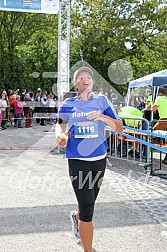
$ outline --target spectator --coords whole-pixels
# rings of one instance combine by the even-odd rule
[[[34,113],[35,111],[36,115],[37,119],[36,117],[36,123],[40,123],[41,120],[39,115],[41,112],[40,102],[41,100],[41,89],[39,88],[38,87],[37,92],[35,98],[36,104]]]
[[[8,105],[7,104],[6,98],[4,92],[1,93],[3,93],[0,100],[0,106],[2,117],[1,127],[4,129],[8,128],[7,127],[6,111]]]
[[[151,105],[152,97],[151,90],[149,89],[146,90],[146,95],[144,99],[145,107],[142,111],[144,113],[144,117],[149,121],[151,120]]]
[[[32,103],[32,107],[31,105],[30,108],[31,112],[30,110],[31,116],[31,117],[33,120],[34,110],[35,110],[34,107],[35,100],[34,99],[34,93],[33,92],[29,92],[30,98]],[[31,127],[32,125],[32,121],[31,119]]]
[[[24,101],[25,100],[25,96],[27,92],[27,90],[26,89],[22,89],[22,92],[20,97],[20,101]]]
[[[50,123],[53,124],[56,118],[55,109],[56,105],[56,101],[54,99],[54,95],[52,94],[50,94],[49,101],[49,111],[48,111],[50,114]]]
[[[140,96],[138,97],[139,103],[139,104],[137,108],[140,110],[143,110],[145,108],[144,97]]]
[[[137,108],[139,107],[140,103],[141,103],[140,98],[138,95],[135,95],[134,98],[134,107]]]
[[[12,97],[13,95],[13,91],[11,88],[9,91],[9,120],[11,123],[12,125],[12,119],[14,116],[14,114],[11,108],[12,103],[13,99]]]
[[[28,92],[25,96],[24,112],[25,120],[26,124],[25,126],[26,128],[30,128],[32,125],[32,117],[31,102],[32,102],[30,96],[30,95]]]
[[[47,98],[47,94],[46,91],[45,91],[41,93],[41,111],[43,115],[42,116],[40,125],[42,126],[46,126],[44,122],[44,119],[46,115],[48,103],[49,102],[49,98]]]
[[[167,99],[166,94],[167,96],[167,90],[164,88],[159,88],[158,95],[158,97],[156,99],[154,104],[152,104],[151,109],[152,111],[156,111],[158,108],[158,112],[159,114],[160,120],[166,120],[166,122],[158,122],[154,125],[153,130],[162,130],[166,131],[167,129]],[[167,153],[163,161],[161,161],[165,164],[167,164]]]
[[[13,94],[12,97],[12,102],[10,106],[10,116],[11,124],[14,126],[16,126],[17,121],[15,113],[16,98],[16,94]]]
[[[6,123],[5,124],[7,128],[8,126],[7,121],[9,121],[9,116],[10,110],[9,112],[9,108],[8,104],[9,106],[9,101],[7,91],[5,90],[3,90],[2,93],[3,96],[4,94],[5,98],[7,104],[5,116],[6,117],[5,120],[6,118]]]
[[[15,110],[15,114],[17,119],[18,124],[18,128],[22,128],[22,124],[23,112],[24,112],[23,109],[23,103],[19,100],[21,100],[20,97],[20,95],[17,95],[16,98]]]

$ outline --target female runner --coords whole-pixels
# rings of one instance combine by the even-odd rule
[[[93,73],[91,69],[87,67],[82,67],[74,73],[74,83],[78,93],[77,97],[66,99],[59,110],[59,119],[56,128],[56,136],[59,146],[66,146],[66,156],[68,159],[69,169],[69,173],[74,191],[78,202],[78,211],[71,211],[70,216],[72,223],[72,229],[75,236],[80,238],[85,252],[92,252],[93,232],[93,225],[92,220],[95,202],[101,185],[105,170],[106,164],[107,143],[106,142],[104,131],[106,125],[110,126],[114,131],[121,132],[123,128],[121,120],[119,119],[113,106],[106,96],[102,95],[95,95],[92,93],[93,85]],[[68,124],[70,134],[67,141],[67,137],[63,135],[67,130],[67,124]]]

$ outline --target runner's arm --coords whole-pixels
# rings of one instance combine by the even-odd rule
[[[106,115],[102,114],[98,112],[93,112],[95,111],[91,112],[88,114],[88,118],[89,120],[93,120],[97,121],[100,120],[104,122],[110,127],[114,130],[118,132],[122,132],[123,131],[123,127],[122,122],[120,119],[113,119],[110,117]]]
[[[67,125],[67,123],[63,123],[61,119],[58,119],[58,122],[56,123],[55,132],[57,146],[58,145],[65,147],[67,143],[68,137],[67,138],[65,133],[67,130],[68,123]]]

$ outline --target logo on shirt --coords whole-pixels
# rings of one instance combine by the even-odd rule
[[[87,112],[77,112],[75,111],[72,115],[73,118],[85,117],[88,116],[89,112],[85,113]]]
[[[86,117],[87,117],[90,112],[100,112],[100,110],[96,111],[84,112],[76,112],[76,111],[72,114],[72,118]]]

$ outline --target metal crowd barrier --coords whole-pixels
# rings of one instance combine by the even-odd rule
[[[152,132],[149,128],[149,122],[145,119],[134,118],[133,120],[140,121],[138,129],[137,127],[124,126],[124,131],[120,133],[112,132],[109,136],[108,132],[108,153],[109,157],[120,159],[136,163],[140,163],[144,166],[145,170],[150,172],[150,175],[157,176],[167,179],[167,173],[156,173],[155,170],[161,170],[161,167],[158,169],[153,168],[153,151],[157,150],[160,154],[164,153],[167,154],[167,144],[155,144],[151,139],[158,138],[167,140],[167,131],[163,134]],[[108,127],[107,126],[107,130],[111,132],[112,128]],[[131,118],[124,118],[128,120],[132,120]],[[134,151],[130,154],[131,149]],[[157,120],[152,121],[157,123]],[[161,158],[160,160],[160,166],[161,164]],[[137,126],[137,124],[134,125]],[[128,121],[127,122],[128,125]]]
[[[108,145],[108,156],[113,158],[125,160],[130,161],[128,162],[138,163],[142,164],[144,167],[146,171],[149,166],[150,166],[150,159],[149,157],[150,147],[144,143],[149,143],[149,137],[147,133],[146,132],[149,131],[149,121],[144,118],[139,117],[141,118],[135,117],[137,118],[123,118],[123,124],[125,125],[129,125],[129,127],[124,125],[124,129],[122,133],[113,132],[107,139]],[[147,131],[144,133],[143,134],[143,129]],[[136,130],[138,129],[142,130],[139,132]],[[108,129],[109,131],[109,126]]]
[[[162,129],[156,130],[154,132],[153,128],[156,122],[157,123],[167,123],[167,120],[153,120],[151,123],[151,133],[152,131],[150,142],[158,147],[163,148],[163,150],[158,148],[159,149],[156,149],[159,152],[159,164],[158,162],[159,167],[156,166],[156,169],[154,166],[154,161],[153,156],[155,153],[155,149],[152,148],[151,149],[151,171],[152,175],[156,176],[160,176],[162,178],[167,178],[167,168],[166,171],[163,171],[162,160],[162,155],[164,152],[167,156],[167,152],[164,151],[167,150],[167,131],[165,130],[160,130]],[[160,172],[157,172],[158,171]]]

